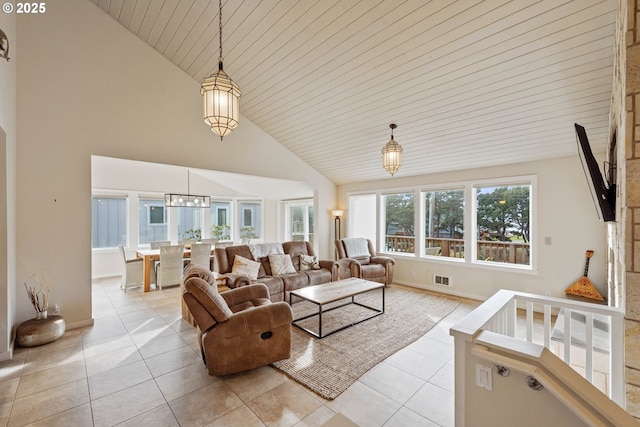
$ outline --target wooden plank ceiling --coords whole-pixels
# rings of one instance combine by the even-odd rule
[[[223,47],[225,72],[242,88],[241,114],[336,184],[391,178],[382,168],[380,150],[390,137],[389,123],[396,123],[395,139],[404,147],[404,159],[398,177],[577,155],[573,122],[585,125],[595,152],[604,152],[609,136],[608,127],[613,67],[613,41],[617,2],[613,0],[599,1],[407,0],[223,0]],[[217,68],[219,42],[218,0],[89,0],[199,82]]]

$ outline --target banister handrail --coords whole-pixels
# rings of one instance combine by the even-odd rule
[[[545,329],[544,334],[544,346],[549,348],[551,309],[565,309],[564,342],[565,362],[570,364],[571,354],[571,347],[570,312],[584,312],[586,319],[585,326],[586,379],[592,382],[593,342],[592,337],[593,315],[601,315],[610,319],[609,336],[609,374],[611,378],[609,392],[609,397],[620,405],[624,406],[624,354],[623,350],[624,342],[624,312],[618,308],[586,302],[558,298],[508,290],[500,290],[484,302],[463,319],[451,328],[450,333],[457,339],[465,341],[476,341],[477,337],[485,331],[496,332],[505,336],[514,336],[518,303],[524,303],[526,312],[526,324],[527,332],[526,341],[532,342],[533,311],[536,305],[543,307]]]

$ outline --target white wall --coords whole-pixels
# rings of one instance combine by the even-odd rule
[[[222,142],[202,123],[200,85],[87,0],[69,0],[47,4],[47,13],[39,16],[20,15],[17,20],[20,48],[23,53],[17,69],[17,125],[19,140],[17,155],[17,255],[45,265],[53,281],[52,301],[57,301],[69,326],[91,323],[91,155],[97,155],[296,180],[310,183],[319,193],[319,207],[326,212],[334,206],[336,190],[334,185],[243,117],[238,128]],[[320,239],[319,254],[328,257],[331,218],[327,216],[318,220],[318,234],[327,238]],[[26,297],[16,300],[17,322],[33,317]],[[17,283],[22,283],[26,273],[18,261]]]
[[[595,253],[590,263],[589,277],[599,289],[602,295],[606,297],[606,224],[599,221],[577,153],[575,157],[510,165],[498,168],[487,168],[406,178],[399,177],[391,180],[339,186],[338,196],[342,206],[347,206],[347,193],[379,188],[401,188],[405,186],[412,186],[526,175],[536,175],[538,184],[536,214],[537,226],[532,232],[532,239],[538,240],[538,270],[530,272],[516,272],[512,269],[478,266],[404,256],[396,256],[394,282],[484,300],[501,288],[559,297],[564,296],[564,290],[583,274],[586,250],[593,249]],[[452,277],[453,286],[433,285],[433,274]],[[551,237],[552,245],[544,245],[544,237]]]
[[[15,180],[16,168],[16,68],[17,59],[16,36],[16,14],[1,13],[0,18],[0,27],[5,33],[9,40],[9,62],[0,58],[0,152],[2,156],[0,199],[0,346],[0,361],[11,357],[11,334],[14,321],[15,289],[15,249],[16,241],[15,237],[16,221],[15,208],[16,186]]]

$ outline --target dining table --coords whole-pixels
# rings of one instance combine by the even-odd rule
[[[151,283],[151,270],[154,266],[155,261],[160,260],[160,249],[137,249],[136,254],[137,258],[143,258],[143,274],[144,292],[149,292]],[[183,258],[189,258],[191,254],[190,248],[185,246]],[[215,254],[214,253],[214,246],[211,250],[211,255]]]

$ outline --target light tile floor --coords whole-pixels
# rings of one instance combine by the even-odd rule
[[[94,326],[70,331],[54,343],[29,349],[16,349],[13,360],[0,363],[0,425],[17,426],[113,426],[320,426],[338,411],[361,426],[454,426],[453,341],[448,329],[477,306],[478,301],[462,300],[459,307],[420,339],[376,366],[333,401],[321,398],[269,366],[244,373],[223,377],[209,377],[199,354],[196,329],[181,319],[179,288],[170,288],[145,294],[138,290],[123,292],[119,287],[119,277],[93,281],[93,306]]]

